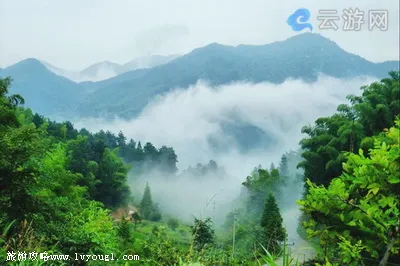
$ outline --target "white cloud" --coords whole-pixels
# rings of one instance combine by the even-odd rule
[[[195,183],[182,180],[175,181],[167,180],[162,174],[154,173],[151,185],[163,203],[167,199],[174,203],[174,209],[186,214],[199,213],[204,207],[207,201],[217,192],[216,202],[222,204],[228,203],[238,195],[242,182],[255,166],[261,164],[267,168],[272,161],[277,165],[282,154],[290,149],[295,150],[299,148],[298,143],[301,138],[301,127],[309,123],[313,123],[316,118],[333,114],[338,104],[346,101],[345,96],[351,93],[359,94],[361,86],[369,83],[374,80],[370,78],[361,78],[349,80],[342,80],[326,77],[320,77],[317,82],[309,84],[296,80],[289,80],[280,85],[275,85],[268,83],[253,84],[245,83],[237,83],[213,88],[201,82],[185,90],[176,90],[151,102],[145,109],[138,118],[128,121],[119,119],[109,122],[97,119],[87,119],[76,122],[74,125],[96,131],[103,129],[118,133],[121,129],[127,137],[144,142],[149,141],[159,147],[163,145],[172,146],[177,153],[179,162],[178,166],[181,170],[198,163],[206,163],[211,159],[216,160],[218,164],[224,166],[230,177],[226,180],[219,181],[217,177],[203,183]],[[245,153],[239,152],[234,142],[229,142],[230,150],[220,153],[211,148],[207,140],[210,136],[217,135],[222,141],[226,136],[221,129],[221,123],[231,118],[232,109],[241,114],[241,119],[260,128],[265,132],[274,136],[277,141],[273,148]],[[139,185],[139,193],[144,183],[134,182],[135,186]]]

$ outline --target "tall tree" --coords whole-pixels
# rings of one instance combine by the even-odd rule
[[[130,195],[130,191],[129,187],[126,182],[127,176],[128,168],[116,154],[119,151],[116,149],[112,151],[108,148],[106,148],[100,161],[97,173],[97,177],[100,182],[96,186],[96,192],[95,199],[101,202],[103,202],[106,207],[112,208],[124,205],[128,202]]]
[[[260,224],[263,229],[264,235],[263,243],[265,248],[276,255],[280,250],[279,243],[285,240],[286,236],[286,232],[283,226],[283,219],[281,216],[279,208],[276,202],[275,197],[270,193],[266,201]]]
[[[289,175],[288,162],[287,157],[286,155],[282,155],[281,160],[279,166],[279,171],[281,175],[281,177],[283,177],[287,178]]]
[[[37,164],[31,157],[43,153],[43,146],[39,138],[41,133],[33,124],[29,125],[21,125],[16,116],[16,110],[19,104],[23,103],[22,97],[18,95],[14,95],[8,96],[8,90],[11,84],[11,78],[0,79],[0,189],[1,193],[0,200],[0,222],[5,220],[4,214],[10,219],[16,219],[20,220],[34,210],[34,201],[31,196],[30,189],[36,182],[35,178],[38,174]]]
[[[173,148],[169,148],[165,146],[162,146],[158,151],[159,162],[160,164],[159,166],[161,170],[162,171],[168,174],[175,174],[178,170],[176,166],[177,162],[177,156]]]
[[[152,199],[150,187],[148,183],[146,183],[146,185],[142,199],[140,203],[140,211],[141,215],[144,219],[149,220],[152,216],[152,215],[154,204]]]

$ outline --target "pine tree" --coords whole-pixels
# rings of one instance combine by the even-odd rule
[[[148,220],[151,218],[153,210],[154,205],[152,199],[150,188],[148,183],[146,183],[146,188],[145,186],[144,194],[142,200],[140,204],[140,210],[141,214],[144,219]]]
[[[142,200],[140,204],[141,214],[144,219],[153,221],[157,221],[161,220],[162,217],[161,212],[158,206],[158,204],[154,203],[153,202],[149,185],[146,182],[146,185],[144,193]]]
[[[194,226],[191,226],[191,229],[193,238],[194,246],[197,250],[201,250],[202,249],[208,245],[213,243],[214,241],[214,231],[212,228],[212,222],[210,218],[205,219],[204,221],[199,219],[195,218],[194,222]]]
[[[279,170],[281,177],[286,177],[286,179],[289,175],[288,163],[288,159],[286,155],[282,155],[279,167]]]
[[[152,221],[160,221],[162,217],[162,216],[161,212],[157,203],[155,204],[153,204],[153,205],[150,218],[148,218]]]
[[[283,218],[282,218],[274,196],[270,193],[266,201],[260,224],[263,229],[264,233],[263,242],[265,248],[269,251],[275,254],[280,251],[279,242],[284,241],[286,237],[286,232],[283,226]]]
[[[122,131],[120,131],[116,140],[117,142],[118,147],[125,147],[126,143],[126,139],[127,139],[124,135]]]
[[[275,165],[276,164],[272,163],[270,165],[270,172],[271,172],[275,169],[276,169]]]

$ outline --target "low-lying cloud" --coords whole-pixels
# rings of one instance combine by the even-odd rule
[[[194,183],[182,180],[168,181],[161,173],[153,175],[151,185],[155,199],[162,202],[173,202],[174,208],[181,213],[185,210],[188,215],[199,213],[205,206],[208,200],[216,194],[214,201],[222,206],[236,198],[241,188],[241,183],[256,165],[268,167],[272,161],[277,165],[282,154],[289,150],[297,150],[302,136],[301,131],[302,126],[313,123],[316,118],[333,114],[338,104],[346,102],[345,96],[349,94],[361,94],[360,87],[376,80],[366,77],[347,80],[341,80],[323,76],[314,83],[309,84],[298,80],[290,80],[278,85],[267,83],[254,84],[242,82],[213,87],[202,81],[186,89],[177,89],[152,101],[137,118],[130,120],[115,119],[111,122],[99,119],[85,119],[74,123],[78,127],[84,127],[93,131],[109,130],[117,134],[121,129],[126,136],[142,143],[149,141],[158,147],[164,145],[173,147],[178,155],[178,168],[182,170],[198,163],[207,163],[211,158],[225,168],[229,178]],[[245,152],[239,150],[235,139],[226,137],[222,125],[227,122],[233,124],[239,121],[258,127],[275,141],[268,149],[256,149]],[[216,150],[210,144],[210,137],[222,141],[224,146],[223,152]],[[144,182],[134,184],[140,189],[144,187]]]

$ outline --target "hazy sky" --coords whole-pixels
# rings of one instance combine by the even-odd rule
[[[186,53],[197,47],[213,42],[233,45],[244,44],[263,44],[285,39],[296,34],[286,23],[287,17],[300,7],[308,8],[311,13],[314,30],[334,40],[346,50],[360,55],[372,61],[392,60],[398,58],[399,18],[399,0],[353,0],[350,5],[344,1],[323,0],[304,1],[288,0],[279,1],[265,0],[167,0],[34,0],[0,0],[0,67],[6,66],[28,57],[35,57],[65,69],[77,70],[99,61],[106,60],[123,63],[136,57],[154,54],[179,54]],[[318,9],[338,9],[341,15],[343,8],[358,8],[366,13],[371,9],[385,9],[389,11],[389,29],[385,33],[378,30],[372,32],[365,28],[358,32],[344,32],[341,28],[337,31],[318,30]]]

